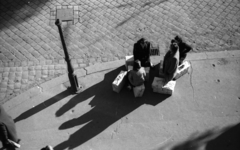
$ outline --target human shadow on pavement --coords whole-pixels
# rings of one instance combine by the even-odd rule
[[[67,140],[55,146],[54,149],[60,150],[68,148],[69,149],[73,149],[77,147],[91,139],[99,134],[114,123],[138,108],[144,104],[146,104],[154,106],[165,100],[169,96],[156,93],[152,93],[151,85],[153,78],[154,74],[150,73],[150,80],[146,83],[145,87],[145,91],[142,98],[134,98],[133,91],[129,91],[125,86],[120,93],[113,92],[112,87],[112,83],[115,78],[121,70],[125,70],[124,66],[116,69],[105,74],[104,79],[100,82],[90,87],[88,87],[81,93],[71,99],[56,112],[56,116],[59,117],[65,113],[73,108],[80,103],[90,98],[92,98],[89,104],[92,108],[90,111],[77,118],[72,119],[67,121],[60,125],[59,130],[63,130],[78,126],[86,124],[74,133],[70,135]]]
[[[230,126],[220,129],[211,129],[199,134],[199,133],[192,134],[187,140],[179,143],[180,144],[172,145],[166,144],[166,145],[158,149],[159,150],[198,150],[202,149],[207,150],[239,150],[240,148],[240,141],[239,143],[240,135],[240,123],[237,124],[232,126]]]
[[[36,114],[46,108],[52,105],[62,99],[70,95],[71,93],[69,89],[66,90],[49,99],[45,101],[30,109],[24,112],[14,119],[14,121],[15,123],[28,118]]]

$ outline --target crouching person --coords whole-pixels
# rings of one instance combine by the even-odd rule
[[[163,71],[165,79],[165,83],[166,83],[172,80],[176,80],[173,78],[176,76],[177,72],[177,70],[179,62],[179,49],[178,44],[174,41],[173,40],[170,46],[170,49],[166,54],[164,57],[163,66]]]
[[[3,145],[3,147],[8,148],[20,148],[20,143],[19,145],[20,140],[17,135],[17,133],[14,121],[13,120],[6,112],[2,106],[0,104],[0,139]]]
[[[143,85],[146,78],[146,73],[144,68],[142,67],[141,66],[141,62],[138,60],[136,60],[134,61],[133,70],[130,70],[128,74],[129,87],[127,87],[131,89],[137,86]]]

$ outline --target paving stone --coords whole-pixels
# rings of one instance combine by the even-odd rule
[[[29,71],[29,74],[30,76],[34,76],[36,73],[34,69],[33,71]]]
[[[6,93],[5,92],[1,92],[1,89],[0,91],[0,101],[3,101],[6,95]]]
[[[19,94],[20,92],[20,88],[15,88],[14,91],[15,94]]]
[[[18,72],[22,72],[22,67],[16,67],[16,71]]]
[[[42,74],[44,75],[48,75],[48,70],[42,70]]]
[[[0,85],[1,88],[6,88],[8,85],[8,83],[6,82],[1,82]]]
[[[53,76],[54,74],[54,70],[49,70],[49,76]]]
[[[21,89],[28,89],[28,84],[21,84]]]
[[[36,77],[39,78],[41,77],[42,73],[42,71],[41,70],[37,70],[36,73]]]
[[[7,88],[0,88],[0,92],[3,93],[1,92],[6,92],[7,90]]]
[[[22,77],[22,72],[15,72],[15,76],[18,77]]]
[[[48,65],[48,69],[50,70],[54,70],[54,65]]]
[[[5,77],[8,77],[9,73],[10,72],[4,72],[2,75],[3,79]]]
[[[28,71],[24,71],[22,74],[22,79],[28,79]]]
[[[38,65],[40,66],[35,66],[36,71],[37,70],[41,70],[42,68],[42,66]]]
[[[14,90],[14,84],[8,84],[8,87],[7,88],[11,90]]]
[[[0,67],[0,73],[4,72],[4,68]]]
[[[34,75],[31,75],[28,77],[29,81],[34,81],[35,79]]]

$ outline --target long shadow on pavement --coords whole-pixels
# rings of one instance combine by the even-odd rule
[[[46,108],[52,105],[62,99],[70,95],[71,94],[69,90],[66,90],[49,99],[45,101],[30,109],[21,114],[13,120],[15,121],[13,122],[18,122],[22,120],[26,119],[36,114]]]
[[[152,92],[151,85],[154,75],[156,71],[152,71],[149,82],[146,83],[146,88],[143,97],[139,98],[134,98],[132,91],[128,91],[125,87],[119,94],[112,91],[112,82],[119,72],[125,69],[122,67],[105,74],[103,81],[88,88],[70,100],[56,112],[57,118],[73,108],[78,104],[92,97],[94,97],[89,104],[92,108],[90,111],[79,117],[65,122],[61,126],[60,124],[59,130],[63,130],[77,126],[87,124],[74,133],[65,141],[61,143],[54,147],[54,149],[61,150],[66,148],[73,149],[88,141],[102,132],[111,125],[123,117],[127,115],[144,104],[148,104],[154,106],[165,100],[168,96],[155,93]]]

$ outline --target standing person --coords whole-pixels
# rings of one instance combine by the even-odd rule
[[[145,67],[152,67],[152,64],[150,58],[150,45],[151,45],[149,41],[148,42],[145,38],[141,38],[138,42],[137,40],[137,43],[134,44],[133,54],[134,56],[134,61],[137,60],[139,60],[140,61],[142,66]]]
[[[188,52],[193,49],[192,48],[192,47],[187,44],[183,42],[182,38],[181,38],[178,36],[177,35],[174,39],[175,43],[176,41],[179,47],[179,51],[180,55],[179,65],[181,65],[186,57]]]
[[[173,39],[170,46],[170,50],[168,51],[164,57],[163,66],[163,71],[165,78],[165,82],[167,83],[169,81],[174,80],[174,78],[176,75],[177,70],[179,62],[179,48],[177,44]]]
[[[128,74],[128,77],[129,83],[132,89],[133,88],[137,86],[141,86],[140,85],[144,84],[145,79],[146,77],[146,73],[144,68],[142,67],[141,66],[141,62],[139,60],[135,60],[137,61],[134,61],[133,70],[130,70]]]
[[[4,147],[9,147],[20,148],[20,144],[19,143],[20,139],[18,139],[18,138],[14,121],[13,120],[6,112],[2,106],[0,104],[0,139],[3,144]]]

